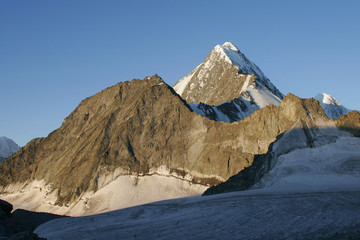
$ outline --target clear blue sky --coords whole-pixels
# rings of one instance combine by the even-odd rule
[[[185,1],[109,1],[77,0],[31,1],[1,0],[0,5],[0,100],[0,135],[9,137],[22,146],[33,138],[46,136],[52,131],[61,126],[63,119],[71,113],[82,100],[118,82],[158,74],[171,86],[200,64],[215,45],[231,41],[256,64],[284,94],[290,92],[301,97],[312,97],[321,92],[326,92],[334,96],[345,106],[352,109],[360,109],[360,79],[358,73],[360,69],[360,1],[333,1],[329,0],[305,1]]]

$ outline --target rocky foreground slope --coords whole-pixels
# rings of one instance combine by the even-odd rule
[[[279,107],[271,105],[257,111],[240,122],[228,123],[212,121],[195,113],[183,99],[157,75],[145,79],[120,83],[84,100],[65,120],[61,127],[53,132],[48,137],[33,140],[6,161],[0,164],[0,171],[7,174],[0,175],[1,192],[0,196],[16,205],[28,209],[80,215],[112,210],[117,208],[169,198],[200,194],[206,187],[215,185],[225,181],[238,172],[252,164],[256,155],[266,153],[271,142],[275,141],[277,136],[288,130],[300,119],[310,127],[335,127],[335,123],[329,120],[318,102],[313,99],[302,99],[290,94],[286,96]],[[175,181],[156,188],[156,197],[143,190],[148,189],[154,179],[158,182]]]

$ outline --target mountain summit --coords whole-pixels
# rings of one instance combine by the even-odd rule
[[[264,74],[259,67],[247,58],[232,42],[227,42],[222,45],[217,45],[199,66],[195,68],[192,72],[177,82],[173,87],[176,92],[190,104],[194,111],[210,119],[231,122],[240,120],[257,110],[271,104],[278,106],[284,96],[270,81]]]

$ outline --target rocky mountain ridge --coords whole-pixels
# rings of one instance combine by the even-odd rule
[[[299,119],[311,125],[335,126],[326,116],[319,103],[313,99],[302,99],[290,94],[286,96],[279,107],[272,105],[267,106],[241,121],[230,124],[207,119],[193,112],[187,103],[169,86],[157,75],[142,80],[120,83],[84,100],[65,120],[61,127],[50,134],[47,138],[35,139],[0,165],[0,171],[10,173],[0,177],[1,195],[5,200],[21,198],[15,193],[37,181],[42,181],[44,185],[34,185],[37,190],[47,189],[47,196],[54,196],[49,205],[71,206],[83,198],[85,212],[90,208],[91,197],[86,197],[89,192],[99,192],[121,176],[133,176],[136,180],[146,176],[159,175],[173,177],[192,184],[192,187],[199,185],[210,186],[223,182],[246,167],[250,166],[254,160],[255,155],[266,153],[270,143],[274,141],[278,135],[290,129]],[[35,191],[33,195],[40,194]],[[80,210],[79,215],[84,214]]]

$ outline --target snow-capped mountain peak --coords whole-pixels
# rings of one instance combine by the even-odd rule
[[[271,104],[279,107],[281,100],[284,96],[269,80],[260,69],[260,68],[251,61],[231,42],[226,42],[221,45],[216,45],[204,61],[189,74],[177,82],[174,86],[174,90],[188,102],[194,111],[210,119],[228,122],[238,121],[250,115],[254,111]]]
[[[326,114],[329,118],[333,118],[336,119],[340,117],[342,115],[349,113],[351,110],[348,109],[342,105],[332,96],[326,93],[320,93],[315,96],[315,98],[318,102],[319,101],[323,108]]]

